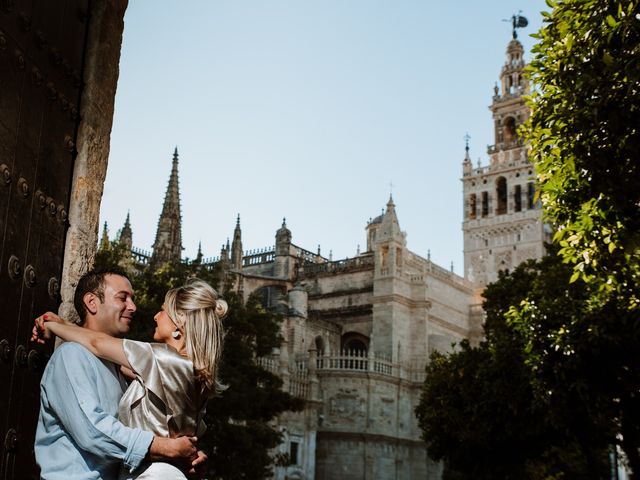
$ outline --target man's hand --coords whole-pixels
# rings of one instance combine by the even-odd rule
[[[181,436],[183,437],[172,438],[154,437],[149,449],[148,458],[152,461],[169,461],[172,463],[176,463],[190,466],[197,458],[198,454],[196,446],[197,438],[193,437]]]
[[[198,450],[196,458],[192,461],[191,466],[187,473],[187,477],[198,479],[203,478],[206,473],[206,465],[208,461],[208,457],[202,450]]]

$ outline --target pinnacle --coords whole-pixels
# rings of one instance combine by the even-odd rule
[[[389,199],[387,203],[387,207],[395,207],[395,205],[393,199],[392,194],[390,194]]]

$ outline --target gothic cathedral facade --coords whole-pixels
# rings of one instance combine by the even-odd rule
[[[262,292],[265,303],[283,313],[282,345],[268,357],[259,359],[263,366],[281,376],[286,390],[306,400],[304,411],[284,414],[277,422],[284,439],[280,449],[290,455],[291,465],[276,468],[276,479],[440,479],[442,467],[428,459],[414,413],[420,399],[426,362],[433,351],[451,351],[455,343],[469,337],[473,343],[482,339],[482,290],[490,282],[496,280],[499,271],[512,269],[525,259],[542,257],[547,234],[535,196],[533,168],[528,162],[526,146],[518,139],[517,128],[527,119],[528,110],[523,98],[530,90],[524,75],[523,47],[515,37],[507,46],[507,58],[490,107],[495,128],[495,144],[489,147],[489,165],[473,167],[467,147],[462,170],[464,201],[464,277],[459,276],[408,249],[393,199],[389,198],[385,212],[366,224],[366,250],[354,258],[334,260],[296,245],[285,220],[275,234],[275,247],[243,252],[240,218],[236,222],[232,244],[223,246],[220,257],[208,261],[223,263],[235,280],[235,286],[245,297],[254,292]],[[181,250],[180,211],[178,184],[178,154],[176,150],[153,254],[132,247],[133,260],[142,264],[180,259]],[[131,229],[128,217],[120,239],[131,246]]]

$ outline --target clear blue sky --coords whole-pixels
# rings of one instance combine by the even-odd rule
[[[448,268],[452,260],[457,274],[462,272],[463,261],[461,164],[464,154],[464,134],[469,132],[471,159],[487,164],[486,145],[494,143],[489,105],[511,35],[511,24],[503,21],[521,9],[530,26],[518,33],[527,53],[535,41],[528,36],[539,29],[545,1],[461,0],[453,2],[424,0],[246,0],[204,0],[184,2],[163,0],[131,0],[126,15],[110,157],[100,220],[108,222],[112,238],[130,211],[134,246],[151,250],[169,176],[174,146],[179,149],[184,256],[194,258],[200,240],[205,257],[219,254],[221,244],[232,235],[237,213],[241,215],[244,249],[273,246],[275,233],[285,216],[295,244],[314,251],[319,243],[325,256],[332,250],[334,259],[355,256],[358,245],[364,251],[366,221],[382,212],[392,188],[400,225],[407,234],[408,248]]]

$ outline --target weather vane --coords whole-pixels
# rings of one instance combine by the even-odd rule
[[[513,39],[517,39],[517,33],[516,29],[523,28],[528,26],[528,21],[525,17],[521,15],[522,11],[519,11],[518,14],[513,15],[510,20],[502,20],[505,21],[511,21],[512,25],[513,31],[512,30]]]

